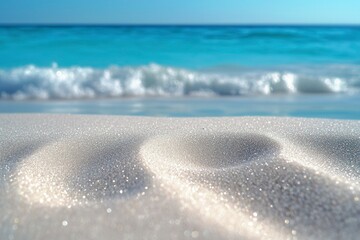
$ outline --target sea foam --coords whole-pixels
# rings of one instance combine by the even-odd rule
[[[360,83],[359,75],[360,67],[352,65],[313,67],[302,67],[282,69],[240,69],[236,71],[229,71],[225,68],[199,71],[163,66],[155,64],[133,67],[112,66],[104,69],[78,66],[63,68],[53,63],[53,67],[40,67],[32,65],[0,70],[0,98],[17,100],[30,99],[72,99],[95,98],[106,98],[155,96],[159,97],[168,96],[231,96],[254,95],[289,94],[316,93],[351,93],[359,90]]]

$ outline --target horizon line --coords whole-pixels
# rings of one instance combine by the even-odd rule
[[[53,27],[60,26],[82,26],[86,27],[87,26],[91,27],[92,26],[116,26],[133,27],[131,26],[138,27],[163,27],[161,26],[168,27],[166,26],[173,27],[203,27],[201,26],[208,27],[237,27],[235,26],[243,27],[241,26],[248,27],[259,27],[274,26],[283,27],[281,26],[288,27],[321,27],[348,27],[346,26],[353,27],[360,27],[360,23],[59,23],[13,23],[4,23],[0,22],[0,26],[55,26]]]

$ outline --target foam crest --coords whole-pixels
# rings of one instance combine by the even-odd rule
[[[358,90],[360,83],[358,76],[360,72],[360,68],[356,66],[328,66],[323,69],[317,69],[306,67],[288,70],[284,69],[279,70],[263,69],[239,70],[235,73],[224,70],[212,71],[196,71],[163,66],[155,64],[136,67],[124,67],[114,66],[102,69],[87,67],[77,67],[61,68],[55,64],[51,67],[39,67],[32,65],[10,69],[0,70],[0,98],[20,100],[27,99],[71,99],[94,98],[112,98],[134,96],[215,96],[265,95],[278,94],[311,93],[350,93]]]

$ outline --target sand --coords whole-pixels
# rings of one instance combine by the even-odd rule
[[[311,119],[250,117],[234,118],[185,118],[179,119],[163,118],[58,115],[0,115],[0,239],[358,239],[360,232],[360,121],[346,121]]]

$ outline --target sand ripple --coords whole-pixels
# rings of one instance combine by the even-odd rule
[[[24,239],[28,238],[75,239],[182,239],[187,238],[224,239],[357,239],[360,233],[360,190],[359,186],[360,168],[360,122],[348,121],[272,118],[175,119],[66,116],[14,116],[0,116],[2,134],[0,140],[0,172],[3,176],[0,182],[0,238]]]
[[[20,195],[24,197],[31,203],[38,203],[45,204],[49,206],[68,206],[103,201],[109,198],[120,198],[127,197],[134,194],[143,189],[150,180],[147,174],[139,164],[136,150],[139,140],[137,136],[133,136],[129,138],[101,136],[86,136],[73,139],[63,139],[47,144],[23,160],[18,166],[15,172],[17,176],[18,191]]]
[[[274,156],[279,149],[279,146],[276,142],[265,136],[253,134],[242,134],[222,133],[214,135],[206,135],[202,133],[201,135],[169,136],[162,136],[151,140],[146,144],[151,145],[153,152],[141,153],[144,155],[152,154],[154,158],[161,162],[171,165],[178,168],[192,168],[201,170],[210,169],[218,169],[239,167],[239,165],[246,164],[252,161],[260,161]],[[142,156],[145,158],[148,156]]]

